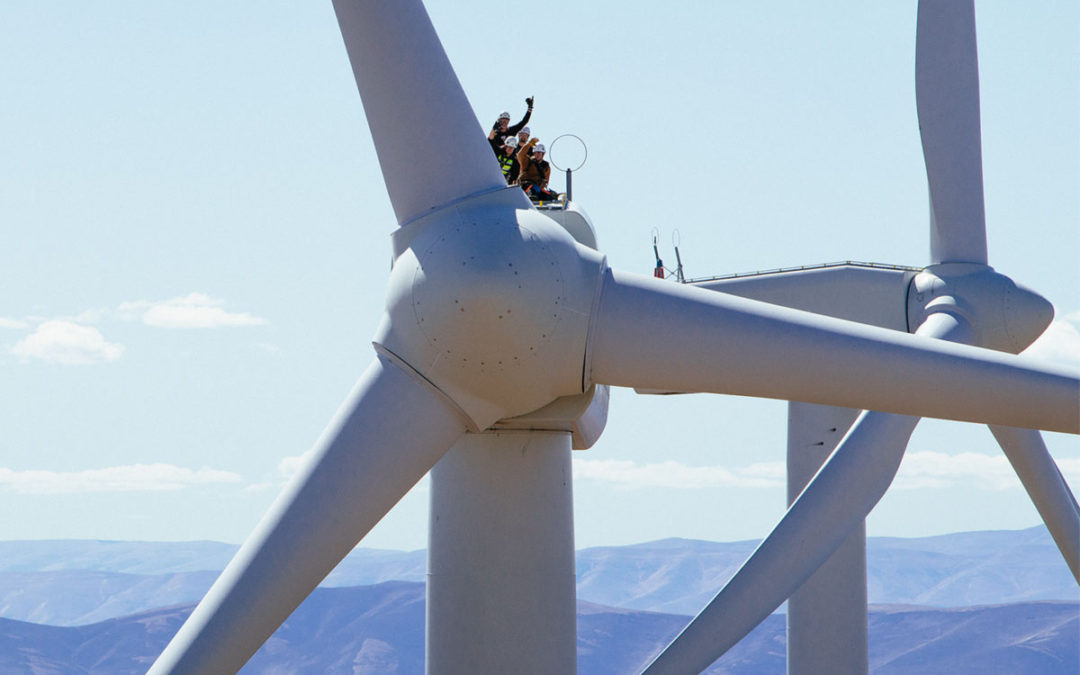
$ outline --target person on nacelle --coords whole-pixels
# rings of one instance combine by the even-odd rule
[[[488,139],[494,152],[498,154],[500,150],[504,145],[504,141],[507,136],[513,136],[523,129],[530,119],[533,108],[534,97],[530,96],[525,99],[527,106],[527,111],[522,119],[516,125],[509,125],[510,113],[505,111],[500,114],[489,134]]]
[[[531,133],[530,128],[526,126],[520,130],[517,134],[517,147],[519,148],[524,147],[527,143],[530,137]]]
[[[532,201],[558,201],[559,195],[547,188],[551,170],[550,164],[544,159],[546,148],[533,136],[524,147],[518,150],[517,158],[520,165],[519,184]]]
[[[517,158],[517,139],[513,136],[507,136],[501,149],[495,154],[508,185],[516,184],[520,170],[520,164]]]

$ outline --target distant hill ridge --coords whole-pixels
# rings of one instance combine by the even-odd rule
[[[1021,603],[1020,604],[958,609],[872,608],[869,620],[871,668],[875,675],[901,673],[1009,673],[1013,675],[1057,675],[1080,672],[1079,633],[1080,603]],[[424,584],[389,582],[372,586],[316,589],[240,673],[249,675],[273,672],[335,674],[423,673]],[[189,603],[77,627],[57,627],[0,619],[0,671],[6,675],[87,673],[142,674],[195,606]],[[580,601],[578,611],[579,675],[611,675],[635,672],[685,625],[690,617],[607,607]],[[785,643],[783,618],[774,614],[706,672],[763,675],[785,673]]]
[[[127,542],[60,540],[0,542],[0,617],[64,626],[92,623],[156,608],[199,600],[239,547],[217,542]],[[1044,526],[1016,531],[971,532],[922,538],[869,538],[868,590],[871,603],[955,607],[1053,600],[1080,601],[1080,591]],[[723,543],[681,539],[667,539],[626,546],[581,549],[577,554],[578,598],[606,606],[687,615],[698,612],[754,549],[756,541]],[[391,581],[423,582],[426,577],[426,551],[399,551],[357,548],[324,580],[323,587],[356,587]]]

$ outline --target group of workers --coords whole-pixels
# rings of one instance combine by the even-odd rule
[[[501,112],[488,137],[490,143],[508,184],[520,186],[533,202],[559,201],[560,195],[548,188],[551,170],[550,164],[545,160],[546,148],[536,137],[531,137],[528,124],[533,110],[533,96],[525,99],[528,108],[524,116],[517,124],[510,125],[510,112]]]

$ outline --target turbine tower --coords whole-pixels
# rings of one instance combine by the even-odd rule
[[[803,552],[792,544],[801,532],[842,540],[865,514],[862,503],[849,505],[822,475],[880,473],[877,459],[863,460],[860,448],[900,443],[914,415],[1080,434],[1080,374],[1025,361],[1011,354],[931,338],[998,345],[965,327],[984,324],[942,303],[929,310],[916,335],[610,269],[587,231],[563,226],[533,208],[518,188],[507,186],[420,0],[335,0],[334,4],[399,228],[393,234],[394,257],[383,320],[374,338],[374,360],[319,440],[305,468],[291,482],[150,670],[154,673],[229,673],[237,671],[326,575],[427,471],[433,470],[427,655],[429,673],[574,672],[575,662],[573,551],[569,458],[570,444],[589,445],[604,428],[608,385],[653,390],[738,394],[868,410],[824,469],[792,506],[789,531],[765,542],[780,558],[797,559]],[[755,592],[771,592],[773,584],[799,585],[799,575],[830,555],[830,543],[791,570],[770,568],[753,578]],[[739,629],[767,606],[750,595],[734,606]],[[1023,314],[1045,315],[1046,302],[1019,290],[1012,296]],[[980,289],[989,270],[983,262],[955,283]],[[441,138],[446,150],[431,161],[418,162],[430,137]],[[953,284],[951,258],[929,272]],[[945,209],[936,215],[941,232],[951,232]],[[844,528],[825,522],[834,511],[846,517]],[[681,661],[670,672],[694,672]]]

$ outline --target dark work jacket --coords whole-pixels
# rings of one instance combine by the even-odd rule
[[[489,138],[489,142],[494,152],[499,155],[503,146],[507,136],[515,136],[523,128],[527,125],[531,117],[532,108],[530,107],[522,119],[517,124],[509,126],[505,131],[499,131],[497,125],[493,128],[494,136]]]

